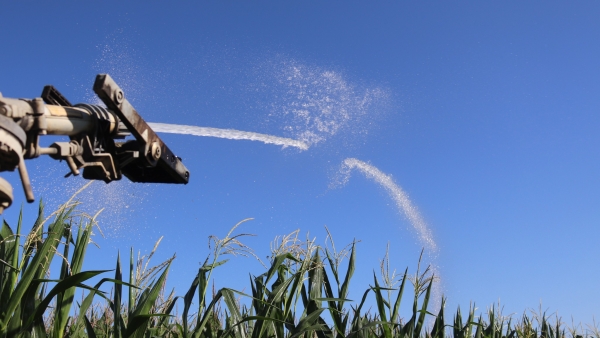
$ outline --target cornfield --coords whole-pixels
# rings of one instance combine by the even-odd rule
[[[124,268],[118,258],[112,271],[81,271],[96,217],[77,212],[77,203],[71,199],[48,217],[44,217],[44,207],[40,204],[37,220],[27,234],[22,233],[23,225],[21,216],[13,229],[5,220],[0,230],[0,337],[135,337],[254,338],[262,337],[285,338],[305,337],[332,338],[450,337],[461,338],[523,338],[600,337],[600,332],[593,326],[586,330],[566,327],[559,318],[551,318],[545,314],[525,315],[519,318],[503,317],[497,307],[491,307],[486,314],[477,315],[473,305],[464,317],[459,308],[449,321],[442,300],[440,308],[432,310],[430,305],[432,285],[437,281],[428,268],[411,275],[407,270],[400,276],[391,273],[383,261],[379,278],[374,272],[372,284],[355,301],[350,300],[349,285],[355,272],[356,242],[337,252],[329,235],[329,245],[319,246],[310,240],[300,241],[297,232],[277,238],[272,244],[270,258],[264,273],[249,279],[251,294],[244,293],[225,287],[209,291],[212,272],[227,262],[222,256],[226,254],[252,255],[253,251],[242,243],[243,235],[234,234],[239,224],[233,227],[224,238],[211,237],[211,253],[199,269],[187,292],[181,296],[164,292],[168,272],[173,258],[149,268],[151,255],[135,259],[131,251],[128,267]],[[400,304],[409,301],[413,312],[404,319],[400,314]],[[54,260],[61,266],[58,276],[49,276],[49,268]],[[75,301],[75,295],[83,295],[80,302]],[[366,309],[368,301],[376,305]]]

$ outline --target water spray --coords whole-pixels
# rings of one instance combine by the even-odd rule
[[[429,228],[417,209],[410,200],[408,195],[401,187],[396,184],[391,176],[387,175],[374,166],[355,158],[348,158],[343,161],[341,173],[345,176],[342,178],[343,184],[347,181],[350,175],[351,169],[357,169],[363,173],[366,177],[373,180],[384,188],[397,205],[398,209],[402,211],[417,233],[420,243],[431,260],[435,260],[438,254],[438,247]],[[429,267],[431,272],[439,282],[433,285],[433,304],[435,308],[439,307],[442,298],[441,279],[441,273],[437,265],[432,263]]]
[[[89,104],[80,104],[72,105],[61,93],[52,86],[45,86],[40,98],[30,99],[20,99],[4,98],[0,93],[0,171],[12,171],[18,169],[27,201],[31,203],[35,199],[24,160],[46,155],[58,160],[66,160],[70,172],[65,177],[72,175],[77,176],[83,167],[83,178],[93,180],[102,180],[107,183],[126,177],[133,182],[188,184],[190,173],[179,158],[174,154],[143,119],[125,97],[122,90],[108,74],[99,74],[96,78],[93,90],[107,107]],[[11,205],[13,200],[12,186],[4,179],[0,177],[0,213]],[[69,136],[70,142],[56,142],[46,148],[39,145],[39,137],[44,135],[60,135]],[[121,142],[114,141],[122,139],[132,134],[134,139]]]
[[[303,150],[309,150],[309,144],[299,140],[252,132],[241,131],[232,129],[225,129],[172,124],[158,123],[151,123],[149,125],[156,132],[180,134],[209,137],[221,138],[235,140],[242,140],[259,141],[267,144],[271,144],[283,146],[283,148],[290,147],[294,147]]]
[[[430,230],[417,209],[410,200],[407,193],[399,186],[395,183],[391,176],[387,175],[375,167],[367,163],[354,158],[348,158],[343,161],[343,169],[348,176],[351,169],[357,169],[370,179],[372,179],[383,187],[394,201],[399,209],[403,212],[417,233],[420,242],[425,248],[429,254],[435,255],[438,249]]]

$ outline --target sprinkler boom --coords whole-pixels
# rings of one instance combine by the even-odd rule
[[[99,74],[96,78],[93,90],[107,107],[89,104],[72,104],[57,90],[52,86],[45,86],[40,99],[13,99],[0,96],[0,172],[18,169],[27,201],[34,202],[34,196],[24,160],[36,158],[42,155],[48,155],[54,159],[66,161],[69,171],[65,177],[81,174],[79,169],[83,168],[83,178],[108,182],[121,179],[123,175],[133,182],[188,184],[189,172],[179,157],[175,156],[126,99],[122,90],[108,74]],[[0,213],[11,205],[13,200],[12,187],[7,181],[0,177]],[[44,135],[62,135],[70,137],[68,142],[56,142],[48,147],[39,147],[39,137]],[[124,140],[131,134],[134,139]]]

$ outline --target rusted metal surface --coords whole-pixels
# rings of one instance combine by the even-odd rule
[[[137,141],[139,146],[139,150],[142,155],[139,160],[129,164],[122,169],[124,175],[134,182],[177,183],[188,183],[189,179],[189,172],[178,157],[176,157],[173,153],[143,119],[125,97],[123,92],[110,76],[106,74],[101,74],[97,76],[94,86],[94,91],[106,105],[106,106],[116,114],[127,127]]]

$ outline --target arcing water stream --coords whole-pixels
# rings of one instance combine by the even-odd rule
[[[383,187],[394,201],[399,210],[402,211],[417,233],[420,242],[430,260],[429,265],[430,272],[434,275],[437,280],[433,285],[432,292],[432,300],[434,308],[438,308],[442,298],[441,278],[439,268],[434,262],[438,254],[438,248],[436,243],[430,230],[415,206],[411,202],[406,192],[399,186],[394,181],[391,176],[387,175],[372,165],[354,158],[347,158],[342,163],[341,173],[343,177],[339,183],[344,184],[349,180],[350,174],[352,169],[357,169],[363,173],[366,177],[371,179]]]
[[[234,140],[244,140],[259,141],[268,144],[280,145],[284,148],[288,147],[295,147],[302,150],[306,150],[310,147],[308,144],[302,141],[286,138],[252,132],[248,132],[231,129],[221,129],[217,128],[182,125],[159,123],[148,123],[151,128],[156,132],[182,134],[199,136],[223,138]]]
[[[413,205],[408,196],[393,180],[390,176],[382,172],[377,168],[369,164],[354,158],[348,158],[343,161],[342,173],[345,175],[344,181],[348,180],[351,169],[356,169],[360,170],[367,177],[374,180],[384,188],[395,202],[399,210],[401,210],[413,226],[418,235],[420,243],[427,251],[430,256],[435,256],[438,249],[430,230],[415,206]]]

